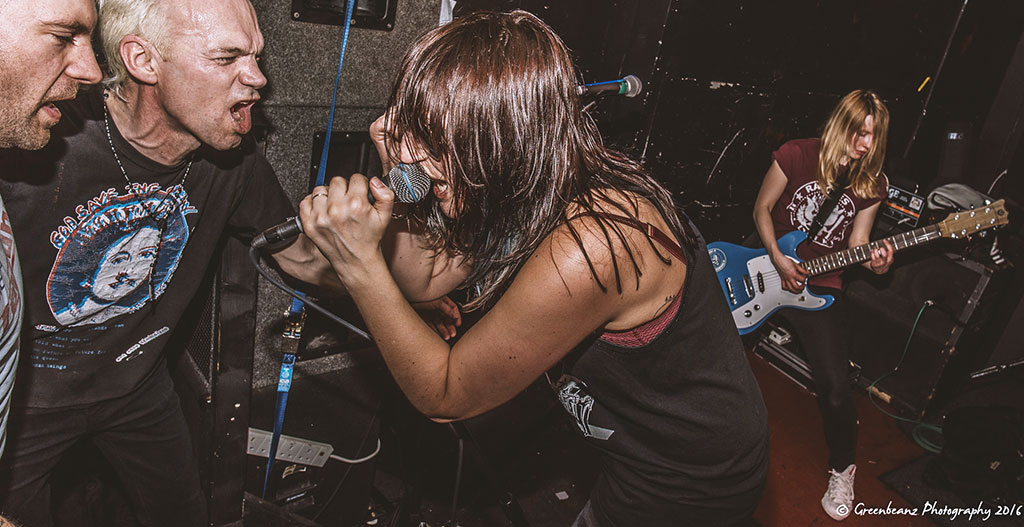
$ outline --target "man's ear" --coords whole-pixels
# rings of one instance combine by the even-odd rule
[[[140,84],[153,85],[158,81],[159,63],[162,59],[159,51],[150,42],[143,38],[135,35],[125,35],[118,46],[121,58],[128,72],[133,79]]]

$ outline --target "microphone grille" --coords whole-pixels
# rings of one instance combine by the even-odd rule
[[[387,175],[386,182],[395,194],[395,201],[403,203],[411,203],[421,201],[431,189],[431,180],[424,170],[417,164],[399,163],[392,168]]]
[[[642,83],[639,78],[634,75],[627,75],[623,80],[627,86],[624,96],[631,98],[639,94],[642,90]]]

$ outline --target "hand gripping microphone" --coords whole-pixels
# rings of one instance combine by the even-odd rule
[[[417,164],[411,164],[399,163],[391,169],[384,179],[385,184],[395,192],[395,202],[406,203],[417,202],[424,198],[431,188],[431,181],[425,171]],[[293,217],[286,221],[268,229],[252,239],[251,247],[261,249],[269,245],[276,245],[291,240],[303,232],[299,217]],[[372,193],[368,193],[368,198],[371,204],[375,201]]]
[[[639,78],[633,75],[628,75],[622,79],[581,85],[577,87],[577,92],[579,96],[590,95],[607,94],[622,95],[632,98],[639,94],[642,89],[642,84]]]

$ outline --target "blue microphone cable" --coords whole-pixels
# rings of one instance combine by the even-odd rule
[[[336,316],[306,298],[304,294],[291,288],[269,277],[259,264],[256,249],[250,248],[250,254],[260,274],[279,287],[281,287],[293,297],[288,313],[289,322],[283,335],[282,353],[283,357],[279,375],[274,425],[261,497],[266,498],[270,475],[274,464],[282,430],[287,401],[292,379],[294,364],[305,317],[303,305],[310,305],[333,320],[337,321],[367,339],[372,340],[368,334]],[[355,0],[347,0],[346,5],[341,45],[328,118],[328,123],[315,185],[320,187],[324,182],[339,85],[348,40]]]

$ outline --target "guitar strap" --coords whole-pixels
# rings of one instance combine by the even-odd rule
[[[838,176],[826,199],[821,205],[818,212],[812,221],[811,225],[807,233],[807,238],[812,241],[819,231],[820,231],[828,217],[836,206],[846,187],[848,170]]]

